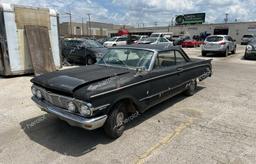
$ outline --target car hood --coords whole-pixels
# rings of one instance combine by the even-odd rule
[[[120,68],[109,67],[98,65],[92,65],[88,66],[84,66],[76,68],[63,70],[45,74],[34,78],[30,81],[33,83],[40,86],[45,88],[48,90],[58,92],[67,95],[73,95],[76,89],[83,87],[83,86],[92,84],[92,83],[107,79],[112,77],[119,76],[126,74],[130,72],[128,69]]]

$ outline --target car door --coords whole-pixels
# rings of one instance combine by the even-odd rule
[[[146,100],[148,104],[148,105],[152,105],[152,106],[169,97],[173,94],[172,88],[173,88],[179,84],[179,80],[178,80],[180,75],[178,69],[177,71],[177,67],[175,59],[175,52],[173,51],[168,51],[166,52],[162,52],[158,54],[156,59],[155,62],[154,67],[150,74],[150,78],[151,80],[149,81],[150,85],[150,89]]]
[[[117,45],[127,45],[127,42],[128,38],[124,37],[120,38],[118,38],[117,41]]]

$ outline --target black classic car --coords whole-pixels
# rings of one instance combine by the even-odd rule
[[[65,40],[64,40],[62,52],[64,63],[75,64],[83,65],[87,64],[89,65],[94,64],[97,60],[98,59],[102,57],[107,50],[104,46],[97,42],[98,41],[87,39],[67,39]]]
[[[256,61],[256,38],[252,40],[251,40],[246,47],[244,58],[247,59],[255,59]]]
[[[198,79],[200,81],[212,75],[211,60],[194,59],[190,59],[183,50],[179,47],[156,45],[133,45],[129,46],[110,48],[106,54],[95,65],[85,66],[45,74],[32,79],[32,99],[42,110],[52,114],[67,122],[71,125],[80,127],[90,130],[103,127],[107,135],[113,138],[120,137],[125,128],[125,122],[126,118],[137,112],[142,113],[151,107],[182,92],[189,96],[195,94]]]

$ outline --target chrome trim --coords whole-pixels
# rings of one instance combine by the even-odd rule
[[[156,96],[160,96],[165,93],[175,89],[184,85],[186,85],[185,89],[186,88],[188,87],[187,84],[190,83],[191,80],[190,80],[188,81],[187,81],[174,87],[170,88],[170,87],[167,89],[154,94],[146,97],[142,98],[139,100],[140,102],[145,100],[148,99],[152,98]]]
[[[94,98],[100,96],[113,92],[117,91],[133,86],[146,82],[160,78],[167,76],[173,75],[179,73],[183,71],[177,71],[175,72],[169,73],[162,75],[151,78],[137,82],[132,84],[127,84],[129,85],[124,86],[111,90],[97,94],[90,96],[90,98]],[[182,70],[185,71],[191,69],[198,68],[196,67],[208,66],[208,64],[202,64],[200,65],[199,65],[192,67],[184,69]]]
[[[107,119],[107,115],[103,115],[98,117],[91,118],[87,118],[76,115],[68,112],[65,109],[56,107],[45,101],[37,99],[34,95],[32,98],[32,99],[39,107],[42,110],[48,113],[52,114],[65,121],[72,126],[80,127],[89,130],[93,130],[102,127]]]
[[[31,89],[33,87],[46,93],[50,95],[50,96],[54,96],[58,97],[58,101],[61,102],[60,97],[68,100],[74,102],[77,106],[78,104],[76,103],[83,104],[84,104],[88,106],[92,112],[90,113],[94,114],[92,113],[98,110],[102,110],[109,106],[111,104],[100,105],[102,106],[94,107],[90,106],[90,103],[88,103],[84,101],[79,100],[74,98],[61,95],[50,92],[43,88],[36,85],[32,85]],[[53,106],[52,100],[48,103],[52,103]],[[47,97],[51,99],[53,98],[49,97]],[[80,113],[76,113],[79,114],[80,116]],[[63,101],[62,103],[64,103]]]

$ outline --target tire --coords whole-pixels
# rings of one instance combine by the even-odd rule
[[[228,57],[229,52],[228,47],[224,53],[223,52],[224,57]]]
[[[117,45],[115,44],[111,45],[114,47]]]
[[[190,83],[188,89],[183,93],[187,96],[191,96],[194,95],[195,92],[197,88],[197,83],[196,79],[193,79]]]
[[[233,51],[231,51],[232,54],[236,54],[236,46]]]
[[[125,121],[126,112],[125,107],[125,103],[119,102],[121,103],[118,103],[114,106],[112,111],[111,111],[107,120],[103,127],[105,132],[107,136],[113,139],[116,139],[120,137],[123,133],[125,129],[124,121]]]
[[[87,59],[86,63],[87,65],[91,65],[94,64],[94,59],[93,61],[92,57],[88,56]]]
[[[204,57],[208,54],[206,52],[202,51],[202,56]]]

